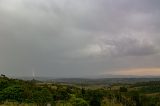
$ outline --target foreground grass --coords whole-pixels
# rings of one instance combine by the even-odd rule
[[[38,106],[35,104],[31,104],[21,103],[21,104],[14,102],[5,102],[5,103],[0,105],[1,106]]]
[[[5,102],[5,103],[0,105],[1,106],[38,106],[35,104],[30,104],[32,103],[28,104],[24,103],[19,104],[16,102]],[[115,102],[110,102],[110,101],[106,99],[104,100],[103,101],[101,106],[124,106],[122,104],[114,103]],[[67,102],[58,102],[54,105],[51,106],[73,106],[71,103]]]

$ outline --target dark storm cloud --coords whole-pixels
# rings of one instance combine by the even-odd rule
[[[96,75],[102,73],[121,70],[131,68],[147,68],[154,67],[159,68],[160,57],[159,54],[160,38],[159,34],[160,22],[159,20],[160,16],[160,1],[158,0],[118,0],[83,0],[79,1],[71,0],[14,0],[0,0],[0,69],[2,73],[15,76],[28,76],[32,75],[32,70],[35,70],[35,74],[39,76],[68,77],[76,77],[88,75]]]

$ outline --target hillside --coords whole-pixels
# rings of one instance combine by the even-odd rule
[[[84,84],[80,85],[74,84],[54,83],[50,83],[34,80],[27,80],[29,81],[14,79],[8,78],[5,76],[1,76],[0,79],[0,106],[18,106],[16,105],[23,106],[45,106],[49,105],[56,106],[105,106],[160,106],[160,81],[139,82],[137,83],[115,83],[109,86],[101,86],[95,84],[94,86],[100,86],[93,88],[93,84],[91,85]]]

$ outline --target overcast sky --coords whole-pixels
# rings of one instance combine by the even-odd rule
[[[0,0],[0,73],[2,73],[11,76],[32,76],[34,71],[35,76],[65,77],[76,77],[95,76],[111,74],[118,75],[160,75],[160,0]]]

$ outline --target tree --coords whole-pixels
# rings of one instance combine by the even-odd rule
[[[71,102],[73,106],[90,106],[88,104],[84,99],[80,98],[74,98],[76,99],[72,100],[72,102]]]
[[[101,101],[95,97],[93,97],[90,101],[90,106],[101,106]]]
[[[38,104],[39,106],[43,106],[47,104],[47,103],[51,103],[52,101],[52,96],[48,89],[44,88],[38,88],[34,90],[33,91],[33,98],[32,96],[33,102],[34,102]]]
[[[130,97],[131,95],[131,99],[134,103],[135,101],[136,106],[142,106],[140,100],[140,96],[139,92],[135,91],[130,91],[132,92],[129,92]]]
[[[55,94],[54,95],[55,100],[64,100],[65,101],[69,99],[70,97],[69,93],[68,93],[64,87],[58,87]]]
[[[84,95],[84,99],[89,101],[90,106],[101,106],[101,102],[103,98],[104,94],[103,90],[99,89],[95,90],[86,90]]]
[[[119,91],[122,92],[127,92],[129,90],[125,87],[120,87]]]
[[[17,85],[12,85],[14,86],[10,86],[2,90],[0,96],[1,94],[1,98],[3,98],[5,100],[16,100],[18,102],[22,102],[24,100],[23,91],[25,90],[21,89],[23,88]]]
[[[3,78],[3,79],[0,80],[0,91],[7,87],[8,85],[9,87],[9,81]]]
[[[72,94],[71,95],[70,101],[73,106],[89,106],[88,102],[86,101],[82,98],[76,98],[76,95]]]

